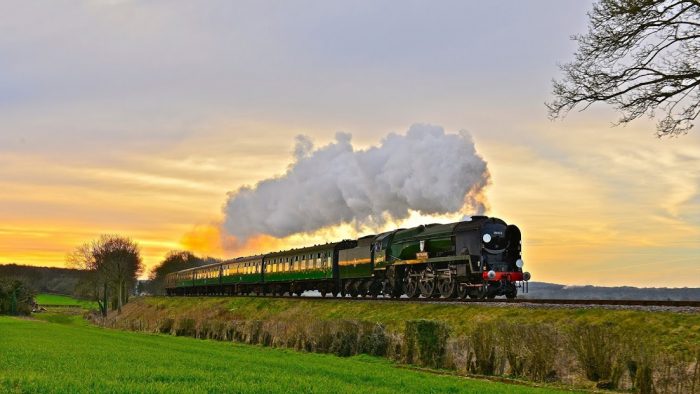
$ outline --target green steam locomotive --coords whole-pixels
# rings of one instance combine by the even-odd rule
[[[310,290],[318,291],[321,296],[363,296],[447,298],[493,298],[497,296],[515,298],[519,288],[526,289],[530,274],[523,271],[523,261],[521,255],[521,233],[517,226],[507,224],[501,219],[483,216],[473,216],[468,220],[447,224],[431,224],[405,229],[399,229],[362,238],[234,259],[220,263],[189,269],[169,274],[166,279],[167,295],[247,295],[251,294],[298,295]]]

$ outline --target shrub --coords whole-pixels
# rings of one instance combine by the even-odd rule
[[[244,323],[242,334],[242,342],[249,344],[256,344],[261,343],[263,328],[263,322],[259,320],[249,320]]]
[[[172,333],[173,329],[173,327],[175,324],[175,319],[168,317],[166,317],[166,318],[158,322],[158,332],[162,334],[168,334]]]
[[[366,321],[363,325],[359,343],[359,352],[375,356],[384,356],[387,354],[388,342],[385,326],[379,323],[373,324]]]
[[[346,357],[354,355],[358,353],[358,342],[359,326],[357,322],[344,320],[339,322],[335,328],[333,337],[329,351],[339,356]]]
[[[502,322],[493,326],[493,330],[497,330],[497,340],[500,345],[505,359],[508,365],[509,374],[517,377],[524,376],[524,372],[525,368],[528,363],[529,349],[530,344],[525,337],[529,334],[530,326],[518,325]]]
[[[436,368],[441,368],[446,364],[447,342],[449,335],[449,328],[445,323],[431,320],[411,320],[406,322],[404,340],[404,351],[405,361],[409,363]]]
[[[175,328],[174,332],[176,336],[186,336],[195,337],[197,332],[196,329],[196,321],[191,318],[183,318],[179,319]]]
[[[570,336],[570,342],[579,363],[587,379],[598,383],[598,388],[616,388],[623,373],[625,363],[624,358],[626,349],[614,326],[609,324],[601,325],[584,325],[580,324],[575,326]]]
[[[10,280],[4,279],[0,281],[0,314],[21,315],[27,315],[31,314],[34,304],[34,293],[25,282],[18,280]]]
[[[640,345],[630,353],[629,358],[626,363],[627,369],[632,386],[632,388],[642,394],[650,394],[655,392],[653,383],[654,367],[656,364],[656,360],[655,356],[648,347],[644,343],[644,341],[640,341]]]
[[[470,347],[473,354],[473,358],[469,364],[469,372],[485,375],[499,375],[503,374],[505,367],[505,360],[497,347],[499,340],[496,329],[496,325],[491,323],[484,323],[477,326],[470,337]]]
[[[537,324],[533,325],[526,325],[519,327],[521,332],[520,338],[525,350],[523,376],[535,381],[552,381],[556,380],[556,375],[555,366],[558,353],[561,346],[562,340],[560,332],[550,325],[544,324]]]
[[[465,374],[472,370],[472,362],[474,355],[471,346],[471,341],[464,337],[461,337],[449,340],[447,347],[447,355],[446,366],[454,369],[461,373]]]
[[[653,388],[655,392],[662,393],[696,393],[700,392],[700,384],[698,367],[698,355],[691,356],[687,354],[661,354],[656,361],[657,368],[656,375],[656,380]]]

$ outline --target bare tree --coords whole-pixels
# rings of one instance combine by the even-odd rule
[[[580,45],[573,61],[560,66],[564,76],[562,80],[553,82],[554,100],[546,104],[551,118],[560,117],[579,105],[583,111],[595,102],[603,102],[614,105],[622,115],[616,124],[625,124],[646,114],[655,118],[658,111],[664,112],[657,124],[657,136],[675,136],[687,133],[700,113],[700,0],[600,0],[589,14],[589,28],[586,34],[571,37]]]
[[[92,241],[79,246],[69,253],[66,260],[70,266],[86,271],[88,274],[83,282],[80,283],[86,296],[90,297],[97,302],[100,312],[103,316],[107,315],[107,304],[109,289],[109,282],[102,264],[98,262],[97,257],[93,251],[96,246],[97,241]]]
[[[129,239],[115,235],[102,235],[93,249],[96,260],[101,263],[111,287],[114,292],[115,307],[120,311],[123,305],[128,302],[129,294],[129,289],[134,288],[137,279],[143,268],[139,249],[137,245]]]
[[[106,315],[108,307],[108,301],[112,301],[113,308],[121,311],[122,306],[129,300],[129,289],[134,287],[138,276],[142,271],[143,267],[139,249],[137,244],[127,238],[116,235],[102,235],[99,239],[79,246],[68,256],[68,263],[91,272],[90,283],[92,296],[96,299],[102,314]]]

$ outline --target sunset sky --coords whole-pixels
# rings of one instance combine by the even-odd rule
[[[492,176],[486,194],[491,214],[518,225],[524,234],[524,261],[534,280],[570,284],[700,287],[700,124],[687,135],[672,139],[655,138],[654,120],[642,119],[623,127],[610,127],[618,115],[603,104],[550,122],[543,102],[550,100],[551,80],[560,76],[557,65],[570,60],[576,47],[569,36],[585,32],[590,2],[553,0],[494,2],[470,1],[219,1],[127,0],[41,1],[0,1],[0,262],[64,267],[66,254],[77,245],[107,232],[128,235],[140,244],[147,267],[155,266],[170,249],[189,249],[196,253],[222,258],[357,235],[349,224],[279,240],[259,236],[240,248],[221,242],[222,208],[229,192],[284,173],[293,160],[295,136],[305,134],[319,147],[332,142],[337,131],[350,133],[356,150],[378,145],[389,132],[403,134],[415,123],[438,125],[450,133],[469,131]],[[423,217],[416,213],[406,223],[388,223],[387,227],[451,219]]]

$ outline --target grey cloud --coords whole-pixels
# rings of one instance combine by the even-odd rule
[[[283,176],[264,180],[253,187],[244,187],[230,193],[224,208],[226,232],[242,240],[257,234],[265,234],[282,237],[301,232],[311,232],[327,226],[345,223],[374,226],[383,224],[389,219],[404,219],[413,210],[426,214],[442,214],[459,212],[464,205],[479,214],[486,209],[478,196],[490,179],[487,164],[477,153],[470,135],[465,132],[448,135],[441,127],[426,125],[413,125],[405,135],[391,133],[377,146],[364,150],[354,150],[350,134],[338,133],[335,142],[314,150],[311,141],[305,137],[298,137],[294,152],[296,159]]]

